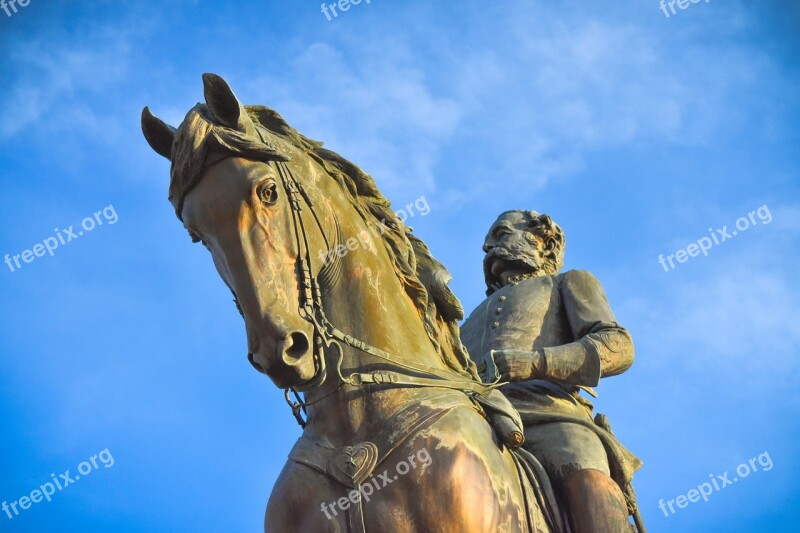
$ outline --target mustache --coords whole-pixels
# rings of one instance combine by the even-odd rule
[[[513,247],[509,248],[501,246],[497,246],[487,252],[483,262],[484,272],[484,276],[487,287],[486,295],[489,295],[503,287],[499,277],[492,272],[495,261],[503,261],[502,269],[504,271],[515,268],[518,269],[528,270],[532,273],[538,272],[541,268],[537,261],[523,250],[517,250]]]
[[[520,263],[533,269],[537,269],[539,266],[535,261],[522,251],[498,246],[490,250],[486,255],[484,259],[484,266],[488,268],[494,260],[499,259],[504,261]]]

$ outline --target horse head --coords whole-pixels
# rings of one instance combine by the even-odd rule
[[[297,259],[300,252],[291,232],[294,227],[290,203],[295,200],[283,185],[276,163],[288,161],[295,149],[252,118],[262,110],[248,111],[239,102],[225,81],[216,75],[207,74],[203,76],[206,103],[195,106],[176,130],[155,117],[145,107],[142,117],[142,129],[147,140],[154,150],[172,161],[170,199],[194,242],[202,243],[209,251],[219,275],[232,292],[245,322],[248,344],[248,358],[255,368],[269,376],[280,388],[290,387],[311,380],[317,372],[312,356],[313,325],[299,315],[300,294],[298,284]],[[308,238],[315,240],[321,236],[313,232]]]
[[[431,256],[423,243],[411,235],[367,174],[345,159],[292,129],[277,112],[262,106],[243,106],[223,79],[213,74],[203,75],[205,101],[191,109],[177,130],[143,109],[142,130],[152,149],[171,161],[170,201],[194,241],[202,243],[210,252],[219,275],[233,293],[247,328],[249,358],[254,367],[269,376],[279,387],[307,390],[325,377],[326,361],[321,344],[319,314],[323,306],[358,338],[412,357],[447,362],[461,374],[470,363],[458,340],[456,320],[461,318],[461,305],[446,285],[450,278],[443,266]],[[392,314],[394,325],[381,321],[378,314]],[[323,294],[335,292],[323,302]]]

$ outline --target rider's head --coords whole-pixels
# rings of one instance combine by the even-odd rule
[[[520,275],[554,275],[562,268],[565,240],[563,231],[548,215],[526,210],[511,210],[501,214],[491,227],[484,242],[483,249],[486,254],[484,261],[484,271],[488,295],[507,283],[512,277]]]

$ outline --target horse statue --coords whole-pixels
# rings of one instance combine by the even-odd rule
[[[205,103],[191,109],[177,130],[143,109],[142,130],[152,149],[171,161],[169,199],[192,240],[208,248],[219,275],[231,291],[245,323],[250,363],[283,390],[303,430],[273,489],[265,513],[264,531],[286,532],[349,531],[525,532],[564,531],[568,527],[556,504],[546,475],[514,450],[517,433],[501,429],[515,418],[498,400],[493,386],[483,384],[459,339],[458,320],[464,316],[461,305],[449,288],[450,274],[398,218],[370,176],[349,161],[296,131],[274,110],[261,106],[243,106],[222,77],[203,75]]]

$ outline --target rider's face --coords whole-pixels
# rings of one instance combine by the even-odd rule
[[[529,230],[529,217],[523,213],[511,212],[503,215],[496,220],[487,235],[483,247],[485,253],[484,266],[487,277],[487,282],[492,283],[504,284],[507,278],[514,275],[535,273],[540,270],[543,263],[543,255],[546,249],[545,243],[539,236]]]

